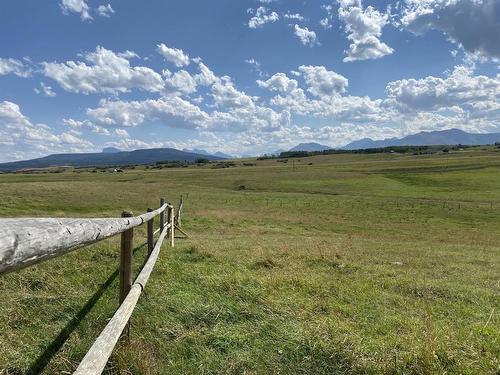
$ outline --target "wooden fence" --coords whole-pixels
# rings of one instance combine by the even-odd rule
[[[116,235],[121,234],[119,274],[120,278],[119,297],[120,306],[83,359],[74,374],[101,374],[116,344],[123,333],[128,334],[132,313],[157,261],[164,239],[168,237],[173,248],[176,229],[186,235],[180,227],[183,203],[182,196],[177,210],[162,198],[158,209],[148,209],[147,213],[134,217],[131,212],[123,212],[121,218],[83,219],[53,218],[34,218],[0,219],[0,275],[14,271],[61,255]],[[132,283],[132,257],[134,228],[147,222],[147,240],[148,258],[136,279]],[[154,219],[159,216],[159,228],[154,231]],[[159,238],[155,241],[154,236],[159,232]],[[168,215],[165,221],[165,211]]]

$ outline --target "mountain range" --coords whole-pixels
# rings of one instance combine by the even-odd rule
[[[113,166],[136,165],[142,165],[151,164],[162,161],[182,161],[193,162],[198,159],[219,160],[226,159],[218,156],[181,151],[176,149],[168,148],[143,149],[132,151],[124,151],[109,148],[100,153],[81,153],[55,154],[40,158],[28,160],[5,163],[0,164],[0,171],[13,171],[22,169],[45,168],[55,166],[64,166],[85,167],[98,166],[102,167]]]
[[[416,134],[406,136],[402,138],[388,138],[381,140],[374,140],[370,138],[366,138],[354,141],[340,148],[346,150],[351,150],[377,148],[381,148],[393,146],[420,146],[443,145],[480,145],[493,144],[500,141],[500,133],[470,133],[457,129],[449,129],[440,131],[420,132]],[[315,152],[333,149],[333,147],[328,146],[317,143],[300,143],[288,151],[302,151]]]
[[[343,149],[350,150],[374,148],[380,148],[392,146],[420,146],[443,145],[480,145],[493,144],[500,141],[500,133],[486,133],[480,134],[474,133],[470,133],[457,129],[448,129],[448,130],[424,132],[406,136],[402,138],[389,138],[381,140],[374,140],[366,138],[352,142],[341,148]]]
[[[123,151],[109,146],[100,153],[55,154],[40,158],[0,164],[0,172],[13,171],[22,169],[43,168],[58,166],[90,167],[95,166],[105,167],[109,166],[138,165],[152,164],[162,161],[180,161],[193,162],[199,159],[218,160],[231,159],[231,156],[220,152],[213,154],[201,149],[187,150],[179,150],[170,148],[143,149],[132,151]],[[482,134],[470,133],[457,129],[448,129],[448,130],[424,132],[406,136],[402,138],[392,138],[377,140],[366,138],[352,142],[340,149],[350,150],[387,147],[394,146],[419,146],[442,145],[478,145],[493,144],[500,141],[500,133],[486,133]],[[312,152],[332,149],[332,147],[316,143],[300,143],[288,151],[307,151]]]

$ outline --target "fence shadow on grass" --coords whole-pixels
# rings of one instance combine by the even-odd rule
[[[26,375],[33,375],[40,374],[46,367],[55,355],[60,349],[90,311],[110,286],[119,274],[119,269],[117,268],[107,279],[84,305],[81,309],[66,325],[57,336],[46,348],[36,360],[35,360],[26,373]],[[144,243],[132,249],[134,254],[141,249],[145,247],[148,243]]]

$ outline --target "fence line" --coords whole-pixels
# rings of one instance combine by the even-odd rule
[[[50,259],[121,233],[120,262],[119,272],[120,278],[120,306],[93,345],[76,370],[75,374],[101,374],[118,340],[124,331],[128,333],[132,313],[157,261],[164,239],[169,236],[171,245],[174,246],[175,228],[187,236],[180,226],[180,219],[183,203],[182,195],[177,213],[173,206],[161,199],[159,209],[148,209],[147,213],[134,217],[132,213],[123,212],[122,218],[88,219],[42,218],[0,219],[0,275],[17,270]],[[133,284],[132,282],[132,265],[133,229],[147,222],[148,259]],[[154,219],[157,215],[161,226],[154,232]],[[161,233],[155,245],[154,235],[159,232]],[[167,223],[165,223],[165,211],[167,211]]]
[[[165,226],[151,255],[136,279],[125,299],[87,353],[74,373],[74,375],[84,375],[101,374],[113,350],[129,320],[142,292],[148,280],[159,255],[162,243],[168,231],[173,228],[172,223],[170,223]]]

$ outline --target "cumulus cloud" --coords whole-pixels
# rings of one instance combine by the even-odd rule
[[[480,75],[474,77],[473,72],[470,68],[462,66],[457,66],[447,77],[443,78],[430,76],[420,79],[404,79],[388,83],[386,90],[388,98],[395,100],[399,104],[403,105],[407,110],[430,110],[459,108],[463,111],[467,111],[473,115],[477,110],[484,116],[486,111],[493,111],[500,119],[500,113],[496,113],[500,108],[500,75],[498,74],[494,77],[489,77]]]
[[[111,132],[107,129],[103,127],[97,125],[88,120],[78,121],[79,120],[69,119],[63,119],[63,124],[64,124],[72,129],[76,131],[85,130],[91,131],[93,133],[99,134],[107,136],[111,135]]]
[[[277,91],[283,93],[290,93],[298,87],[298,81],[293,79],[288,78],[285,73],[276,73],[266,81],[258,80],[257,81],[258,86],[267,89],[271,91]]]
[[[114,94],[126,92],[133,88],[137,88],[145,91],[154,92],[158,92],[163,89],[164,83],[161,75],[149,68],[140,66],[132,67],[129,60],[131,56],[129,51],[123,54],[117,54],[100,46],[98,46],[94,52],[85,53],[84,57],[87,63],[79,61],[68,61],[65,63],[47,62],[43,63],[43,75],[54,80],[65,90],[71,92],[87,94],[92,93],[107,93]]]
[[[139,100],[120,100],[116,97],[100,101],[98,105],[87,109],[83,120],[65,119],[64,123],[72,130],[57,139],[61,142],[77,137],[84,130],[103,135],[121,138],[118,142],[133,148],[152,146],[132,138],[124,128],[152,123],[165,124],[167,135],[169,128],[181,128],[193,130],[208,137],[205,142],[226,152],[240,154],[245,151],[272,150],[292,142],[308,140],[319,141],[331,145],[340,145],[363,136],[400,136],[419,131],[455,127],[474,132],[500,129],[500,104],[499,75],[490,77],[475,74],[471,67],[460,66],[440,77],[426,77],[419,79],[403,79],[387,83],[386,97],[379,99],[348,94],[348,81],[346,77],[323,66],[302,65],[288,74],[279,72],[270,77],[257,80],[257,85],[273,93],[270,99],[253,96],[237,87],[230,76],[217,76],[200,58],[192,59],[195,70],[182,69],[175,71],[164,70],[162,76],[148,68],[131,66],[130,59],[138,56],[133,52],[116,53],[98,47],[96,51],[84,55],[85,62],[45,63],[43,72],[47,75],[47,64],[55,64],[54,79],[67,91],[87,93],[95,92],[116,94],[139,88],[156,94],[154,98]],[[157,79],[146,81],[133,77],[137,68],[148,69]],[[329,125],[320,127],[308,126],[307,121],[319,121]],[[5,131],[1,142],[11,142],[11,134]],[[250,58],[247,62],[253,66],[258,63]]]
[[[197,92],[197,83],[195,78],[188,72],[184,70],[181,70],[169,75],[165,80],[165,86],[168,92],[177,93],[183,95],[188,95]]]
[[[258,129],[262,131],[269,131],[289,124],[290,118],[289,113],[285,111],[279,113],[269,108],[256,105],[251,101],[245,100],[244,94],[228,90],[221,92],[220,87],[216,92],[219,110],[208,113],[186,100],[179,97],[165,97],[141,101],[102,101],[99,107],[87,110],[87,114],[93,123],[107,127],[117,127],[138,126],[146,122],[158,122],[169,126],[189,129],[239,132],[251,129]]]
[[[312,46],[318,43],[316,34],[314,31],[310,30],[306,27],[302,27],[296,24],[294,26],[294,33],[299,39],[303,45],[307,45]]]
[[[215,75],[211,69],[207,67],[202,61],[198,62],[198,67],[200,71],[200,73],[196,74],[194,78],[197,84],[204,86],[210,86],[219,81],[219,78]]]
[[[87,114],[92,122],[102,126],[121,127],[126,127],[137,126],[147,121],[156,121],[165,123],[173,127],[188,128],[194,129],[200,126],[202,126],[208,115],[196,106],[179,97],[165,97],[158,99],[150,99],[142,101],[115,101],[103,100],[97,108],[87,110]]]
[[[168,75],[167,81],[178,73],[182,80],[194,80],[193,85],[197,84],[211,87],[209,95],[214,103],[206,107],[213,109],[210,113],[202,109],[187,98],[182,98],[178,96],[163,96],[157,99],[151,99],[139,101],[105,100],[101,101],[98,107],[88,109],[87,114],[90,123],[103,127],[121,127],[138,126],[146,122],[159,122],[171,127],[177,127],[204,131],[208,130],[213,131],[245,132],[251,129],[269,132],[284,126],[288,126],[290,121],[290,113],[286,110],[278,112],[268,107],[258,104],[259,98],[248,95],[244,92],[237,89],[229,77],[218,77],[199,60],[200,74],[190,75],[183,71]]]
[[[261,6],[256,9],[254,15],[248,22],[248,27],[254,29],[259,28],[269,23],[273,23],[279,20],[279,15],[273,11],[269,11],[266,7]],[[253,13],[253,10],[250,11]]]
[[[303,74],[305,80],[308,86],[308,91],[312,94],[319,97],[331,96],[345,92],[348,85],[348,80],[343,76],[333,71],[329,71],[323,66],[305,66],[303,65],[299,67],[299,71]]]
[[[361,0],[338,0],[340,6],[338,12],[339,19],[344,23],[344,28],[348,38],[351,42],[347,55],[344,59],[345,62],[351,62],[361,60],[376,59],[393,53],[393,49],[379,39],[382,33],[382,29],[389,21],[389,14],[380,12],[371,6],[367,6],[364,10]]]
[[[111,5],[109,3],[106,5],[100,5],[96,10],[98,15],[106,18],[112,17],[110,16],[115,13],[115,12]]]
[[[16,59],[10,58],[0,58],[0,75],[4,75],[13,74],[25,78],[31,74],[31,70],[21,61]]]
[[[494,0],[406,0],[402,13],[401,22],[402,26],[416,34],[422,34],[430,30],[437,30],[443,33],[453,42],[457,44],[470,53],[477,53],[485,57],[500,59],[500,45],[499,41],[500,29],[500,1]]]
[[[60,4],[63,14],[76,13],[80,14],[81,19],[85,21],[92,20],[90,13],[89,7],[85,0],[61,0]]]
[[[161,43],[161,44],[157,45],[157,52],[161,55],[168,61],[178,67],[188,66],[190,62],[189,55],[185,53],[180,49],[167,47],[165,44]]]
[[[254,102],[253,98],[249,96],[245,93],[236,89],[233,84],[229,79],[225,79],[217,82],[212,86],[212,96],[214,100],[215,105],[219,107],[234,109],[234,108],[249,107],[253,106]]]
[[[21,111],[20,107],[14,102],[4,101],[0,103],[0,161],[11,161],[16,158],[16,154],[19,158],[36,157],[52,152],[72,151],[73,152],[91,149],[94,146],[89,142],[83,139],[79,138],[77,134],[70,131],[57,134],[48,126],[43,124],[33,124]]]

